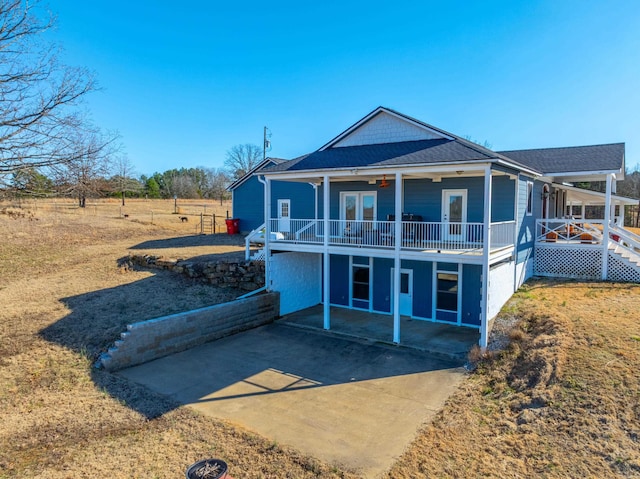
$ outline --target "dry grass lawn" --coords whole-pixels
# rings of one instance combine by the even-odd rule
[[[433,424],[427,426],[394,467],[390,478],[437,477],[468,478],[484,477],[507,478],[537,477],[554,478],[591,478],[640,477],[640,285],[543,280],[529,281],[500,312],[503,318],[516,317],[519,321],[510,333],[512,342],[507,349],[480,362],[477,370],[450,399]]]
[[[359,477],[232,425],[201,416],[143,388],[90,367],[98,354],[110,345],[127,323],[227,300],[237,294],[159,271],[123,271],[117,261],[131,251],[187,258],[242,254],[242,241],[227,235],[192,236],[203,205],[183,206],[182,214],[192,215],[186,224],[173,215],[173,201],[128,201],[125,220],[116,201],[103,201],[82,211],[70,205],[30,205],[30,209],[5,208],[0,223],[0,478],[26,477],[47,478],[182,478],[188,465],[204,457],[217,456],[229,461],[235,478]],[[519,321],[510,333],[512,344],[503,352],[484,359],[431,425],[427,425],[389,473],[392,478],[453,477],[640,477],[640,286],[623,284],[531,281],[510,301],[501,314]],[[224,216],[229,205],[208,204],[206,212]]]

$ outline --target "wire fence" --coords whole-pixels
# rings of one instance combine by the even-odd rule
[[[231,203],[211,200],[161,200],[127,199],[124,206],[119,199],[111,199],[87,200],[84,208],[80,208],[77,201],[65,198],[49,198],[47,199],[14,199],[7,201],[0,201],[0,208],[13,208],[28,209],[42,216],[53,215],[80,215],[90,217],[118,218],[135,222],[165,227],[188,234],[215,234],[227,232],[226,219],[231,218]]]

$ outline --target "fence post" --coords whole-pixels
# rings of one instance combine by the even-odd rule
[[[216,217],[215,212],[212,216],[213,230],[213,234],[216,234]]]
[[[151,223],[153,226],[154,222],[154,215],[152,210],[151,212]]]
[[[200,234],[204,234],[204,226],[203,217],[203,213],[201,213],[200,216]]]

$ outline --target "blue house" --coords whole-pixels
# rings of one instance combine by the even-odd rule
[[[266,158],[243,176],[232,183],[227,189],[232,192],[232,209],[234,217],[239,219],[240,233],[248,234],[253,230],[261,228],[264,223],[264,183],[257,173],[268,167],[279,165],[287,160],[277,158]],[[272,203],[276,209],[273,213],[278,219],[292,215],[302,218],[314,217],[315,185],[307,183],[274,181],[271,185]],[[296,199],[292,204],[292,198]]]
[[[486,347],[492,320],[517,288],[532,275],[607,279],[640,282],[640,239],[624,228],[624,206],[639,202],[615,195],[615,183],[624,176],[624,144],[496,152],[385,107],[379,107],[317,150],[290,161],[270,160],[234,187],[234,215],[247,222],[241,229],[257,228],[264,243],[267,289],[281,292],[281,315],[323,304],[323,328],[331,329],[331,306],[389,315],[394,319],[389,339],[400,344],[402,317],[479,329],[481,347]],[[605,194],[574,187],[574,182],[606,181]],[[243,205],[238,192],[241,187],[251,188],[253,201]],[[257,195],[264,197],[260,215]]]

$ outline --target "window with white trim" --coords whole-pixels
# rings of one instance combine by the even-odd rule
[[[533,211],[533,182],[527,182],[527,200],[526,215],[528,216],[532,215]]]

